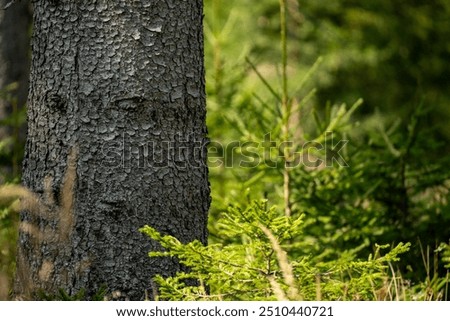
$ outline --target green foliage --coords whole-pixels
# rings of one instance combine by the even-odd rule
[[[450,269],[450,245],[448,244],[441,244],[440,248],[438,249],[441,251],[443,251],[442,257],[442,261],[447,264],[444,266],[449,269]]]
[[[150,256],[174,256],[189,268],[190,272],[184,272],[168,278],[156,277],[159,286],[159,298],[175,300],[248,300],[301,299],[314,300],[318,299],[333,300],[357,299],[368,300],[376,299],[377,291],[384,286],[384,282],[387,278],[388,264],[398,260],[398,256],[409,250],[409,244],[401,244],[381,255],[381,251],[389,246],[377,247],[376,253],[365,260],[358,260],[350,250],[336,260],[324,262],[316,262],[312,256],[312,246],[304,235],[304,215],[287,217],[274,207],[268,207],[268,201],[253,201],[244,209],[232,207],[218,219],[217,225],[221,227],[220,234],[222,242],[204,246],[199,241],[183,244],[170,235],[162,235],[148,225],[141,230],[162,245],[166,251],[150,253]],[[186,285],[185,280],[199,280],[197,285]],[[298,253],[292,257],[290,253]]]
[[[18,231],[18,216],[16,202],[9,200],[7,201],[3,200],[3,195],[0,195],[0,279],[2,284],[0,284],[0,293],[7,294],[11,284],[12,284],[12,279],[15,269],[15,263],[16,243]],[[0,295],[0,299],[3,300],[7,298]]]
[[[6,106],[10,109],[5,118],[0,119],[0,189],[11,184],[17,184],[19,181],[20,165],[23,157],[24,143],[20,131],[24,124],[26,119],[26,115],[25,108],[19,108],[14,93],[18,88],[17,83],[13,83],[0,90],[0,104]],[[0,193],[0,292],[0,299],[6,299],[11,285],[15,268],[15,263],[16,243],[18,231],[18,214],[17,197],[11,197],[11,195],[3,195]]]
[[[347,131],[346,137],[351,141],[346,150],[346,157],[349,166],[337,168],[329,167],[314,171],[297,170],[293,172],[293,196],[296,207],[312,215],[311,228],[307,230],[317,238],[322,245],[329,243],[342,248],[354,247],[360,244],[387,243],[409,240],[413,241],[419,239],[432,247],[446,240],[450,234],[450,219],[447,198],[449,183],[448,167],[450,159],[443,156],[438,162],[433,157],[440,147],[425,133],[421,133],[414,124],[423,117],[420,106],[413,115],[407,132],[394,128],[384,129]],[[335,132],[337,140],[344,138],[344,133]],[[420,251],[416,248],[415,255],[420,256]]]
[[[20,165],[22,161],[24,149],[24,138],[21,132],[26,121],[26,109],[22,106],[18,106],[17,99],[15,96],[15,92],[18,88],[18,83],[13,83],[0,90],[0,103],[4,109],[2,113],[7,117],[0,119],[0,183],[11,181],[17,182],[20,171]]]

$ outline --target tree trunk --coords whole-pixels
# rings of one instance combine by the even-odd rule
[[[8,100],[4,97],[0,97],[0,120],[3,120],[11,114],[15,108],[23,108],[26,102],[28,93],[29,64],[29,49],[30,45],[29,32],[32,17],[29,3],[22,1],[11,6],[6,10],[0,10],[0,90],[13,83],[17,83],[17,89],[12,94],[16,100],[15,106]],[[17,141],[23,141],[25,136],[26,131],[25,126],[12,130],[6,126],[0,127],[0,142],[7,136],[14,135]],[[1,184],[3,174],[14,175],[19,174],[12,169],[16,164],[12,164],[9,158],[6,164],[2,162],[0,170],[0,182]]]
[[[40,196],[39,202],[28,200],[22,213],[15,290],[18,295],[36,298],[37,292],[53,293],[62,289],[70,295],[85,291],[88,299],[93,297],[100,288],[106,286],[112,298],[137,300],[154,295],[151,279],[155,274],[172,275],[184,267],[171,258],[149,258],[146,253],[159,248],[137,230],[147,224],[184,242],[196,239],[207,242],[206,223],[210,200],[206,155],[206,139],[202,19],[202,0],[135,1],[123,0],[88,0],[84,1],[62,0],[44,0],[35,2],[28,120],[28,135],[23,172],[24,185]]]

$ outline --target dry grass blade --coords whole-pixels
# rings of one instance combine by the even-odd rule
[[[3,301],[8,299],[9,283],[9,278],[4,273],[0,273],[0,301]]]
[[[67,167],[60,186],[59,204],[55,200],[55,196],[53,188],[54,183],[52,176],[46,176],[43,182],[44,190],[43,195],[39,195],[22,186],[16,185],[10,185],[0,186],[0,204],[6,204],[16,212],[23,212],[27,214],[25,219],[18,224],[20,232],[30,237],[31,253],[22,253],[19,247],[17,258],[16,283],[14,291],[17,299],[29,299],[33,297],[33,293],[36,286],[36,282],[51,283],[54,274],[58,272],[56,264],[53,260],[69,260],[70,251],[64,250],[70,239],[75,225],[74,206],[74,189],[76,182],[76,164],[79,150],[75,147],[70,150],[67,160]],[[53,258],[43,257],[40,250],[43,243],[50,247],[55,248],[57,255]],[[29,264],[29,254],[43,260],[39,267],[31,268]],[[90,263],[88,259],[79,263],[79,271],[85,270]],[[4,282],[1,282],[0,298],[3,298]]]
[[[266,227],[260,224],[259,226],[264,233],[268,238],[277,257],[277,260],[283,276],[285,284],[288,286],[288,290],[287,297],[291,300],[303,300],[297,288],[294,275],[293,268],[289,261],[288,257],[285,251],[281,247],[278,241],[271,231]]]
[[[275,279],[273,276],[268,276],[268,279],[272,289],[278,301],[288,301],[288,299],[285,293],[279,284]]]
[[[76,147],[71,149],[71,150],[68,156],[68,164],[66,174],[65,174],[61,189],[61,194],[59,214],[59,232],[58,234],[61,242],[65,242],[69,239],[74,227],[75,219],[73,211],[74,201],[74,188],[76,181],[76,162],[78,154],[78,151]]]
[[[32,192],[28,189],[24,187],[16,185],[5,185],[0,187],[0,203],[11,203],[18,199],[22,199],[19,208],[15,208],[15,210],[26,210],[35,213],[37,208],[41,208],[43,205],[38,196]]]

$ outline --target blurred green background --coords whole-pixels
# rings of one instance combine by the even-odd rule
[[[364,258],[372,253],[375,244],[393,244],[403,241],[412,243],[412,250],[402,260],[401,271],[414,282],[446,275],[439,246],[450,240],[449,181],[450,94],[450,1],[394,1],[384,0],[358,1],[287,0],[287,69],[289,100],[296,107],[290,117],[290,138],[301,143],[319,137],[320,133],[338,118],[340,105],[351,106],[361,98],[365,101],[341,125],[332,127],[336,140],[345,139],[350,141],[343,150],[349,167],[312,170],[302,167],[290,171],[290,199],[293,211],[305,213],[307,218],[306,236],[315,246],[319,260],[338,256],[348,249],[357,249],[358,256]],[[279,2],[272,0],[241,0],[237,1],[205,0],[206,63],[208,103],[208,123],[211,139],[224,145],[233,140],[262,142],[265,133],[276,133],[284,119],[277,118],[279,103],[272,91],[281,94],[283,85]],[[268,198],[271,203],[283,207],[283,171],[262,165],[252,169],[218,167],[210,169],[213,195],[212,222],[230,204],[245,204],[247,198]],[[211,223],[211,239],[214,240],[215,228]],[[231,154],[226,148],[221,155]]]

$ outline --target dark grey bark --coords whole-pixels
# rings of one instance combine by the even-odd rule
[[[23,183],[40,196],[40,204],[30,204],[22,214],[17,273],[15,290],[18,295],[31,296],[41,289],[48,293],[63,289],[71,295],[83,289],[90,298],[104,285],[114,298],[138,300],[154,294],[151,279],[156,274],[171,275],[182,268],[174,259],[148,258],[146,253],[159,247],[137,231],[146,223],[185,242],[197,239],[207,243],[206,223],[210,200],[206,156],[206,139],[202,19],[202,0],[135,1],[125,0],[35,1],[32,67],[30,84],[28,136],[23,172]]]
[[[13,83],[17,83],[17,89],[12,93],[17,100],[17,108],[22,108],[26,103],[28,92],[28,84],[30,59],[29,55],[30,47],[29,30],[31,26],[32,15],[29,3],[22,1],[11,6],[6,10],[0,10],[0,89],[4,89],[7,86]],[[12,102],[0,97],[0,120],[4,119],[10,115],[13,109]],[[9,135],[13,134],[11,129],[5,126],[0,127],[0,140]],[[17,130],[15,134],[17,139],[21,139],[25,137],[25,126]],[[12,174],[13,171],[10,165],[4,164],[0,170],[0,172]],[[3,9],[4,4],[2,1],[1,5]]]

